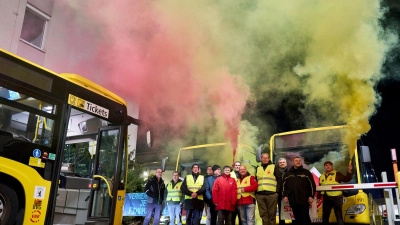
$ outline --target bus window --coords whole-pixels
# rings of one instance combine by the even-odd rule
[[[108,217],[111,213],[112,193],[108,191],[113,189],[114,181],[114,176],[116,173],[116,165],[118,162],[117,157],[118,159],[118,147],[120,136],[120,132],[119,128],[111,129],[100,131],[100,138],[99,155],[97,155],[97,170],[93,172],[95,177],[99,178],[99,189],[94,191],[93,192],[93,199],[91,208],[90,217]]]
[[[73,172],[62,171],[63,175],[70,176],[76,176],[80,177],[91,178],[93,173],[93,164],[96,152],[96,148],[97,134],[100,128],[108,126],[108,122],[92,115],[86,113],[80,110],[72,108],[67,131],[66,143],[64,147],[63,162],[65,164],[69,164],[73,168]]]
[[[52,105],[43,102],[15,92],[13,92],[4,88],[0,88],[0,100],[3,98],[31,107],[32,110],[28,111],[26,107],[11,106],[6,100],[0,104],[0,130],[11,133],[14,139],[19,140],[26,141],[50,147],[52,143],[52,137],[54,126],[54,121],[46,116],[47,112],[42,114],[34,113],[35,109],[43,109],[47,107],[47,111],[54,112]],[[5,94],[5,89],[7,94]]]
[[[56,112],[56,107],[52,104],[36,99],[30,96],[28,96],[12,90],[4,88],[5,87],[0,87],[0,98],[2,98],[16,102],[31,107],[35,109],[39,109],[40,110],[51,114],[55,114]]]
[[[63,163],[67,163],[72,164],[74,168],[73,173],[74,176],[83,177],[87,178],[90,177],[91,169],[93,161],[93,160],[89,151],[90,151],[90,142],[82,142],[84,143],[80,143],[66,144],[65,146],[63,159]]]

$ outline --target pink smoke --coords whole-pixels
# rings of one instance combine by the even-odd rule
[[[233,161],[235,161],[235,157],[238,143],[239,127],[240,119],[245,107],[247,97],[249,96],[249,91],[247,86],[238,87],[238,85],[243,84],[243,82],[239,76],[234,77],[229,73],[227,69],[221,69],[218,74],[218,76],[220,79],[220,85],[214,86],[215,90],[212,90],[212,101],[217,107],[217,112],[222,115],[223,119],[226,129],[225,133],[225,137],[230,140],[233,152]]]
[[[199,58],[197,51],[208,47],[186,27],[194,27],[196,24],[187,24],[183,21],[179,24],[172,24],[161,19],[161,13],[153,8],[150,1],[135,1],[135,4],[128,4],[123,1],[115,1],[106,6],[89,1],[85,7],[86,18],[80,21],[86,29],[81,32],[86,35],[77,35],[77,30],[71,31],[71,37],[82,43],[89,43],[96,47],[91,52],[90,57],[83,57],[75,66],[73,70],[78,72],[114,91],[123,98],[131,100],[140,104],[140,118],[151,123],[153,127],[174,137],[179,137],[186,132],[189,125],[208,122],[204,114],[211,110],[215,110],[212,114],[218,119],[222,119],[225,126],[225,136],[231,141],[234,157],[238,143],[239,123],[249,94],[249,90],[242,80],[230,74],[224,65],[209,67],[212,58]],[[99,74],[93,71],[101,71]]]

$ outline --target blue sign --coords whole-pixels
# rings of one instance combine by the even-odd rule
[[[34,149],[33,154],[33,155],[35,158],[39,158],[41,155],[41,151],[38,149]]]
[[[146,216],[146,211],[147,195],[144,193],[126,193],[123,211],[123,216]],[[166,206],[161,214],[164,215],[168,215],[168,211]]]

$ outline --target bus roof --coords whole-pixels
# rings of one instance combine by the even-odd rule
[[[94,82],[82,76],[76,74],[68,73],[63,73],[59,74],[44,67],[30,61],[10,52],[0,48],[0,51],[5,54],[12,56],[12,57],[41,69],[42,70],[52,74],[63,79],[75,84],[89,90],[105,97],[113,101],[117,102],[126,106],[126,102],[120,97],[109,90]]]
[[[337,129],[342,129],[347,127],[347,125],[341,125],[339,126],[330,126],[324,127],[312,128],[297,130],[286,132],[278,133],[271,136],[271,140],[276,136],[281,136],[293,134],[309,132],[316,131],[326,130]]]

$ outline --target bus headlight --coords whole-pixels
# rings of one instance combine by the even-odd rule
[[[354,205],[348,208],[346,212],[346,215],[351,215],[360,214],[364,212],[366,208],[365,204],[358,204]]]

